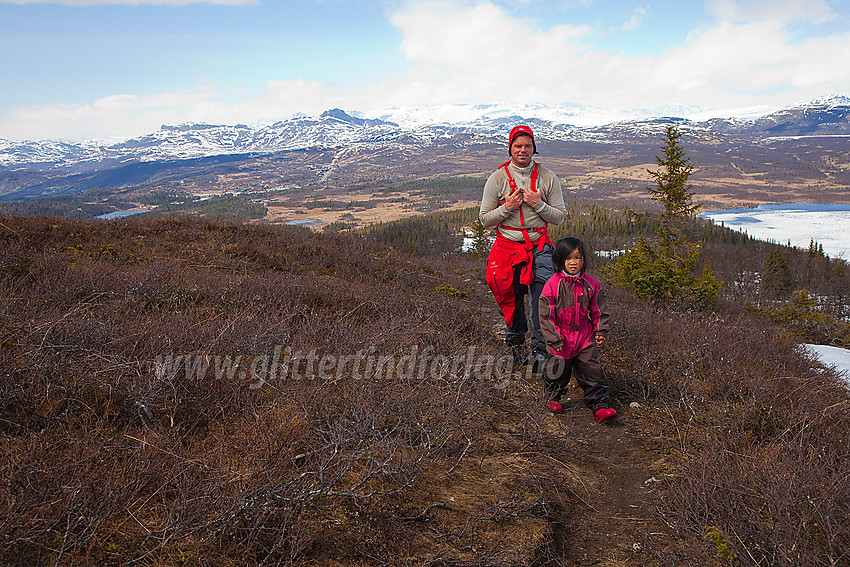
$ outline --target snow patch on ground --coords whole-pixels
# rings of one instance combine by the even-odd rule
[[[803,346],[807,356],[817,361],[826,366],[830,366],[834,367],[839,376],[850,386],[850,350],[838,347],[824,345],[804,344]]]

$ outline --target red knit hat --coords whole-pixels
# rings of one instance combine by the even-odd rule
[[[511,130],[509,134],[509,140],[508,149],[510,155],[510,149],[512,145],[515,138],[521,135],[526,135],[531,137],[533,146],[533,153],[538,153],[536,149],[536,145],[533,132],[529,126],[525,125],[518,125]]]

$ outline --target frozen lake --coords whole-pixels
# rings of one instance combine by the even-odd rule
[[[116,211],[98,216],[94,218],[108,220],[113,219],[117,219],[144,213],[151,212],[146,209],[134,209],[132,210],[126,210]]]
[[[850,205],[835,204],[787,203],[783,204],[761,204],[755,208],[748,208],[708,211],[701,213],[698,217],[710,219],[716,224],[722,223],[727,227],[747,234],[757,239],[791,245],[803,249],[808,249],[812,240],[823,246],[824,252],[832,258],[850,259]],[[815,357],[825,364],[834,365],[842,378],[850,385],[850,350],[824,345],[805,345],[811,356]]]
[[[790,242],[792,246],[804,249],[808,249],[812,239],[822,246],[825,253],[832,258],[842,258],[850,261],[850,205],[836,204],[788,203],[784,204],[761,204],[755,208],[749,208],[707,211],[699,214],[698,217],[710,219],[716,224],[723,223],[726,227],[743,232],[754,238],[784,244]]]

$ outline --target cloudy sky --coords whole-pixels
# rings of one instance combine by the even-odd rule
[[[850,8],[846,0],[415,0],[0,0],[0,139],[80,139],[147,134],[165,123],[200,122],[235,124],[285,119],[296,113],[317,114],[329,108],[368,112],[385,107],[494,102],[571,103],[614,109],[652,108],[673,104],[722,110],[784,106],[821,96],[850,93]]]

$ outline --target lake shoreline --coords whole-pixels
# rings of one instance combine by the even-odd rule
[[[847,259],[850,255],[850,234],[834,230],[838,226],[850,227],[850,204],[828,203],[762,203],[755,207],[704,211],[697,216],[734,230],[745,233],[754,238],[774,243],[793,246],[800,249],[808,249],[812,242],[823,247],[824,253],[833,258]]]

